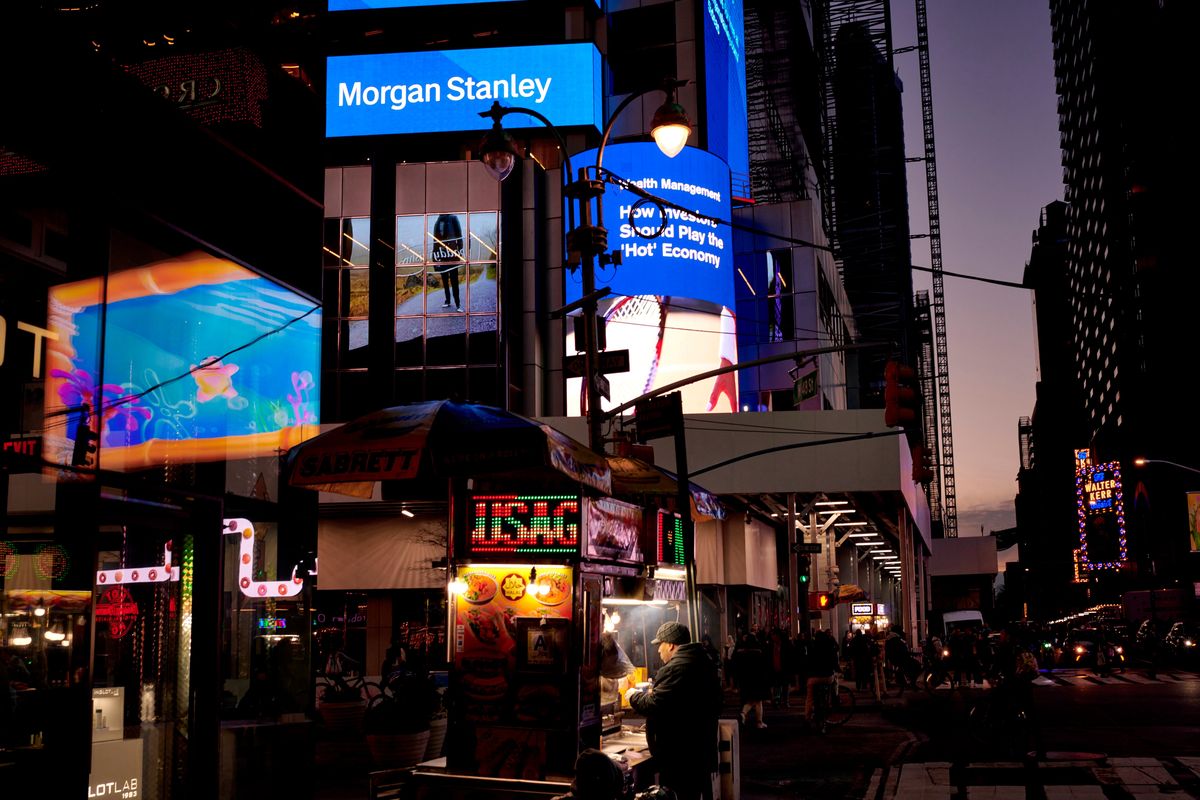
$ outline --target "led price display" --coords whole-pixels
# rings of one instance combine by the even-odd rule
[[[1076,473],[1077,513],[1080,539],[1079,560],[1084,570],[1117,569],[1128,557],[1121,474],[1118,461],[1093,464],[1087,460],[1079,460]]]
[[[542,495],[498,494],[473,496],[469,501],[467,526],[469,533],[467,555],[494,555],[512,554],[535,555],[576,555],[580,552],[582,516],[579,495]]]
[[[590,43],[563,44],[482,49],[337,56],[327,58],[326,137],[488,130],[493,121],[478,115],[498,100],[502,105],[528,107],[553,120],[557,127],[601,126],[601,64],[599,51]],[[504,123],[507,130],[543,126],[525,115],[508,115]]]
[[[679,515],[658,509],[656,517],[656,535],[658,563],[679,566],[685,566],[683,523]]]

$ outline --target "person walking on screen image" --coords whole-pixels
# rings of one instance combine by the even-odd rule
[[[701,644],[692,642],[689,628],[677,622],[665,622],[660,626],[652,643],[657,646],[663,665],[657,672],[653,686],[644,690],[635,687],[628,690],[625,697],[633,710],[646,718],[648,742],[658,768],[660,784],[673,790],[679,800],[713,800],[712,776],[718,767],[718,721],[722,700],[722,693],[716,667]]]
[[[464,259],[464,239],[461,224],[457,215],[451,214],[440,214],[435,221],[432,234],[434,240],[430,258],[438,264],[436,270],[441,280],[444,296],[443,308],[450,308],[453,293],[453,305],[458,312],[463,311],[459,291],[459,265]]]

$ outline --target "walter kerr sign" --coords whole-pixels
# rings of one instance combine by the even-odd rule
[[[557,127],[584,126],[601,127],[601,65],[599,51],[590,43],[565,44],[469,50],[338,56],[328,58],[326,113],[326,137],[485,130],[492,125],[492,120],[478,116],[494,102],[534,109],[554,122]],[[541,127],[532,117],[511,115],[504,122],[506,128]]]

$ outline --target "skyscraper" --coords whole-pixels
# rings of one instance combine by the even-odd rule
[[[1196,165],[1179,93],[1197,74],[1187,38],[1196,21],[1195,5],[1169,0],[1112,4],[1087,0],[1051,0],[1051,10],[1066,202],[1066,264],[1075,376],[1082,389],[1080,413],[1083,417],[1093,457],[1124,463],[1132,550],[1142,575],[1178,572],[1188,562],[1172,555],[1186,551],[1186,472],[1163,464],[1132,472],[1135,456],[1195,463],[1195,405],[1186,390],[1187,321],[1198,286],[1188,217]]]

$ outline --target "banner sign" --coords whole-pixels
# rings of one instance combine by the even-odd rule
[[[609,498],[598,498],[587,502],[587,540],[586,554],[590,557],[641,563],[644,559],[640,543],[643,525],[643,515],[641,507]]]
[[[493,121],[478,115],[498,100],[502,105],[530,107],[552,120],[557,127],[602,126],[601,98],[602,92],[600,52],[590,43],[564,44],[469,50],[335,56],[327,58],[326,137],[333,137],[487,130]],[[510,115],[504,120],[505,129],[542,128],[541,123],[526,115]]]

